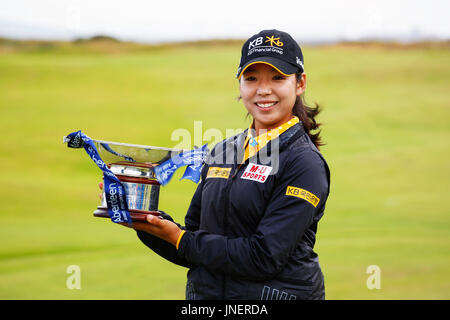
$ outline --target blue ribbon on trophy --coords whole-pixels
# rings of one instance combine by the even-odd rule
[[[104,173],[104,190],[109,216],[113,222],[118,223],[126,222],[131,224],[132,220],[129,213],[125,189],[121,182],[108,167],[101,158],[95,145],[92,139],[80,131],[76,131],[64,137],[64,142],[68,142],[68,147],[73,148],[79,148],[83,147],[94,162]],[[200,148],[197,148],[177,154],[159,165],[152,168],[158,183],[164,186],[170,181],[173,175],[178,168],[185,166],[187,167],[181,179],[189,179],[198,184],[201,174],[201,170],[206,158],[208,152],[207,143]],[[130,157],[121,154],[113,150],[105,143],[99,144],[107,151],[115,155],[122,157],[126,160],[132,162],[136,161]]]
[[[63,141],[68,143],[68,147],[73,148],[79,148],[83,147],[94,162],[104,173],[104,189],[106,201],[107,203],[108,213],[112,221],[116,223],[123,223],[125,222],[131,225],[132,221],[129,213],[125,190],[121,182],[120,181],[107,166],[100,157],[92,139],[80,131],[79,131],[68,134]]]
[[[200,181],[201,170],[207,154],[208,152],[207,143],[200,148],[196,148],[193,150],[187,151],[176,155],[159,165],[153,168],[156,177],[159,183],[164,186],[168,183],[177,169],[184,166],[188,166],[187,167],[181,179],[189,179],[197,183]]]

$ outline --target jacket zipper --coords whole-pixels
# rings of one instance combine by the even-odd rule
[[[232,174],[231,178],[227,180],[227,184],[225,190],[225,200],[226,198],[225,204],[223,220],[224,225],[223,225],[225,237],[227,234],[227,225],[226,221],[227,215],[229,209],[230,197],[230,191],[232,183],[243,164],[242,163],[238,165],[237,164],[237,142],[235,139],[233,148],[234,154],[234,162],[232,165]],[[222,283],[222,299],[225,299],[226,277],[226,274],[223,274]]]

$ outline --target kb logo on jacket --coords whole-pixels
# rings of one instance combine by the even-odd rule
[[[245,170],[242,176],[241,175],[241,179],[245,179],[255,181],[262,183],[264,183],[272,170],[272,167],[268,166],[254,164],[250,163]]]

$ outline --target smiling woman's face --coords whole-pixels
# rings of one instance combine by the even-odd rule
[[[278,127],[293,117],[292,110],[297,96],[301,95],[304,91],[306,86],[306,79],[303,73],[301,81],[297,81],[295,74],[286,76],[280,73],[275,69],[269,65],[262,63],[258,63],[248,67],[242,76],[240,83],[240,93],[244,104],[248,111],[252,116],[255,122],[255,129],[257,134],[259,134],[259,130],[264,129],[269,130]]]

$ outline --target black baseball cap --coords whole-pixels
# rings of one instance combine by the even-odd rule
[[[273,29],[271,30],[264,30],[251,37],[243,44],[241,58],[236,77],[239,79],[247,67],[253,64],[260,63],[268,64],[284,75],[290,75],[299,71],[304,72],[303,59],[303,55],[300,46],[288,33]]]

